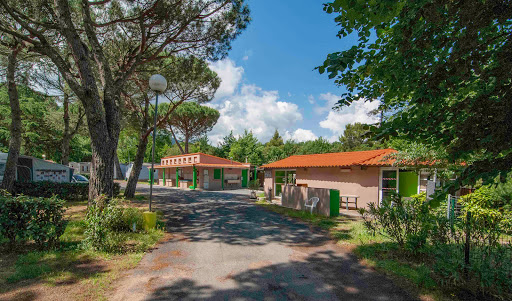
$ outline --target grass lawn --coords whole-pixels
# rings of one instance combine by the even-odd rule
[[[116,254],[81,249],[80,243],[84,237],[85,224],[86,202],[67,203],[66,218],[69,222],[61,239],[61,245],[57,250],[43,251],[35,250],[32,245],[18,246],[16,250],[10,250],[5,242],[0,241],[0,298],[5,297],[9,299],[48,299],[101,300],[107,299],[106,292],[112,288],[113,281],[119,277],[123,271],[133,268],[142,258],[144,253],[164,237],[164,231],[158,230],[136,233],[122,233],[122,248]]]
[[[354,217],[345,216],[333,217],[326,217],[314,214],[312,215],[306,211],[300,211],[283,207],[264,201],[257,201],[256,204],[262,206],[268,210],[279,213],[292,218],[295,218],[328,231],[330,236],[340,245],[350,248],[366,265],[371,266],[393,278],[396,284],[416,294],[419,294],[423,300],[465,300],[456,297],[453,292],[441,291],[434,278],[432,270],[425,262],[424,258],[414,258],[401,251],[396,244],[392,243],[387,237],[377,234],[375,236],[367,232],[361,219]]]

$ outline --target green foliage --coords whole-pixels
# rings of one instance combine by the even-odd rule
[[[318,154],[329,153],[338,151],[336,144],[332,144],[327,140],[321,137],[315,140],[298,143],[298,148],[296,154],[300,155],[313,154]]]
[[[206,154],[215,155],[215,148],[209,144],[209,140],[207,136],[205,135],[204,135],[196,141],[196,142],[189,146],[190,150],[188,151],[191,153],[196,153],[198,152]]]
[[[223,138],[222,142],[220,142],[218,147],[216,148],[215,155],[224,158],[228,158],[232,146],[236,139],[234,136],[232,130],[228,135]]]
[[[442,283],[464,287],[476,295],[485,294],[508,296],[512,295],[512,244],[510,240],[512,216],[510,211],[497,207],[489,187],[484,186],[473,193],[460,198],[462,208],[458,218],[451,220],[446,219],[446,207],[430,208],[424,194],[417,195],[408,200],[401,199],[398,195],[382,202],[381,206],[370,205],[369,209],[361,209],[367,230],[372,232],[386,234],[403,252],[424,258],[422,262],[429,263],[438,281]],[[470,249],[470,265],[466,266],[464,262],[464,250],[468,233]],[[465,270],[469,271],[469,276],[465,276]]]
[[[457,2],[441,0],[429,1],[399,1],[377,0],[373,2],[336,0],[324,5],[325,12],[333,14],[340,28],[338,36],[344,38],[357,33],[358,43],[346,50],[329,54],[323,64],[317,68],[322,73],[328,73],[337,85],[342,86],[348,91],[338,103],[339,108],[360,99],[372,100],[380,99],[380,112],[393,112],[385,115],[380,126],[372,129],[381,137],[400,136],[409,140],[423,143],[434,149],[442,149],[450,162],[466,161],[465,171],[459,179],[462,183],[473,183],[481,178],[490,183],[496,175],[508,173],[512,164],[512,121],[511,74],[512,64],[510,60],[512,24],[509,17],[512,12],[512,8],[507,1],[497,1]]]
[[[63,131],[63,111],[62,107],[58,105],[57,98],[48,96],[43,94],[23,85],[18,85],[19,100],[22,113],[22,146],[21,153],[27,155],[33,156],[41,158],[44,153],[49,159],[59,162],[61,158],[61,139]],[[0,120],[0,151],[7,152],[9,143],[10,133],[9,129],[11,122],[10,106],[6,86],[2,85],[0,88],[0,116],[5,117]],[[87,133],[81,131],[70,141],[70,147],[71,151],[70,156],[70,161],[82,161],[88,159],[91,155],[90,140]],[[77,113],[75,107],[71,105],[70,110],[70,118],[76,118]]]
[[[359,210],[364,220],[364,224],[370,232],[375,233],[381,232],[386,235],[393,241],[411,251],[416,252],[424,246],[427,240],[429,232],[429,227],[424,227],[428,220],[428,205],[425,201],[425,195],[416,195],[410,200],[405,200],[398,194],[393,194],[390,198],[386,199],[378,206],[374,203],[370,203],[367,209],[363,208]]]
[[[248,185],[249,189],[254,191],[259,190],[260,186],[260,183],[258,179],[253,179],[255,180],[249,181]]]
[[[245,130],[244,134],[242,135],[232,143],[229,154],[229,157],[236,161],[243,162],[249,162],[256,165],[262,165],[264,161],[263,154],[263,146],[253,134],[252,131]]]
[[[280,147],[284,145],[283,139],[280,135],[277,129],[276,129],[274,134],[273,136],[266,145],[266,146],[273,147]]]
[[[494,202],[493,207],[498,208],[503,210],[512,211],[512,173],[509,173],[503,182],[497,181],[497,183],[489,185],[489,192],[491,195]]]
[[[48,198],[53,196],[57,196],[61,199],[69,201],[82,201],[88,199],[89,187],[89,183],[78,183],[64,182],[60,183],[47,181],[40,181],[36,182],[15,182],[14,189],[14,195],[24,195],[36,197],[44,197]],[[113,186],[114,187],[113,192],[114,196],[118,195],[120,191],[120,183],[114,183]]]
[[[13,197],[5,195],[0,195],[0,236],[7,237],[12,245],[18,240],[25,241],[32,239],[41,248],[55,247],[59,241],[59,237],[64,233],[66,223],[63,219],[64,207],[64,202],[56,198],[34,198],[23,196]]]
[[[202,106],[195,102],[185,102],[177,107],[171,115],[169,119],[168,125],[174,129],[176,129],[183,139],[185,143],[185,149],[188,149],[188,143],[192,141],[192,142],[201,137],[206,133],[210,131],[217,122],[221,114],[216,109],[206,106]]]
[[[352,124],[347,124],[342,136],[340,136],[339,140],[341,144],[340,150],[345,152],[352,151],[370,150],[380,148],[381,144],[370,139],[370,135],[371,133],[370,128],[368,125],[357,122]]]
[[[109,201],[104,197],[100,197],[94,201],[89,205],[85,221],[85,228],[83,244],[84,248],[91,248],[98,251],[115,252],[120,250],[119,247],[125,242],[126,235],[121,234],[132,231],[134,222],[136,226],[135,231],[141,231],[143,220],[142,212],[136,208],[129,208],[123,207],[123,200],[117,199]]]
[[[463,222],[466,224],[470,222],[472,239],[476,241],[485,241],[487,245],[496,246],[500,243],[499,240],[503,233],[512,234],[512,211],[498,207],[494,199],[490,188],[485,185],[474,192],[461,198],[462,212]],[[471,213],[471,217],[468,222],[467,213]]]
[[[143,218],[142,211],[139,209],[131,207],[123,208],[122,221],[121,227],[118,228],[122,231],[133,231],[133,225],[135,225],[135,231],[139,230],[143,228]]]

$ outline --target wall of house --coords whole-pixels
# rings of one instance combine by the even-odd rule
[[[161,165],[178,165],[187,164],[200,163],[200,155],[196,154],[197,155],[188,155],[178,156],[171,158],[162,158],[161,161]]]
[[[273,189],[274,184],[275,170],[271,169],[265,169],[264,172],[264,190],[265,196],[267,200],[271,200],[272,199],[274,195]]]
[[[209,190],[222,190],[222,183],[221,179],[214,179],[214,168],[207,167],[196,167],[198,172],[197,177],[197,188]],[[176,168],[172,167],[168,167],[170,168],[165,168],[166,182],[165,186],[176,186]],[[224,168],[224,179],[241,179],[242,170],[238,168]],[[181,170],[183,170],[183,175],[184,179],[191,180],[193,179],[193,167],[182,167]],[[224,189],[232,189],[241,188],[241,182],[237,184],[224,184]],[[204,188],[204,170],[208,170],[209,183],[208,188]],[[179,186],[188,187],[187,183]],[[159,182],[162,186],[163,181]]]
[[[364,169],[358,166],[352,166],[349,172],[343,172],[339,167],[327,168],[297,168],[296,173],[297,185],[305,184],[309,187],[335,189],[339,190],[341,196],[346,195],[357,195],[360,197],[358,201],[358,207],[366,207],[369,202],[378,202],[379,194],[379,167],[368,167]]]
[[[339,167],[327,168],[296,168],[296,184],[316,188],[336,189],[340,191],[340,195],[355,195],[359,196],[358,207],[366,207],[371,202],[378,202],[379,194],[379,167],[369,167],[362,169],[358,166],[352,166],[349,172],[343,172]],[[274,196],[274,185],[275,169],[265,169],[264,190],[267,198]]]
[[[319,201],[313,211],[315,213],[326,216],[330,216],[330,189],[320,188],[315,188],[300,186],[295,186],[287,185],[283,187],[281,202],[282,200],[282,206],[298,210],[311,210],[305,207],[305,201],[310,199],[314,197],[318,197]]]
[[[209,168],[199,167],[198,183],[198,187],[202,189],[209,190],[222,190],[222,184],[221,179],[214,179],[214,168]],[[208,184],[209,182],[208,189],[204,188],[204,170],[208,170],[208,177],[209,179]]]

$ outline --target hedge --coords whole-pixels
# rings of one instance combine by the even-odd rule
[[[17,241],[21,241],[34,240],[39,247],[54,247],[58,242],[60,237],[64,232],[67,223],[63,220],[64,208],[64,201],[55,197],[49,198],[36,198],[25,196],[12,197],[6,194],[0,193],[0,235],[8,239],[12,245]]]
[[[55,196],[61,199],[69,201],[82,201],[88,199],[89,187],[89,183],[75,183],[65,182],[61,183],[46,181],[40,181],[38,182],[15,182],[14,187],[14,195],[18,195],[22,194],[28,196],[49,198]],[[120,183],[114,183],[114,196],[117,196],[120,192]]]

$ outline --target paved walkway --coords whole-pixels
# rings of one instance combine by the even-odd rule
[[[113,300],[415,300],[385,277],[360,264],[352,253],[331,243],[324,234],[306,225],[265,210],[249,202],[247,190],[220,192],[182,191],[158,186],[155,190],[155,207],[164,211],[168,218],[168,231],[172,234],[171,238],[146,255],[136,269],[131,271],[117,283]],[[147,192],[147,185],[139,184],[138,191]]]

